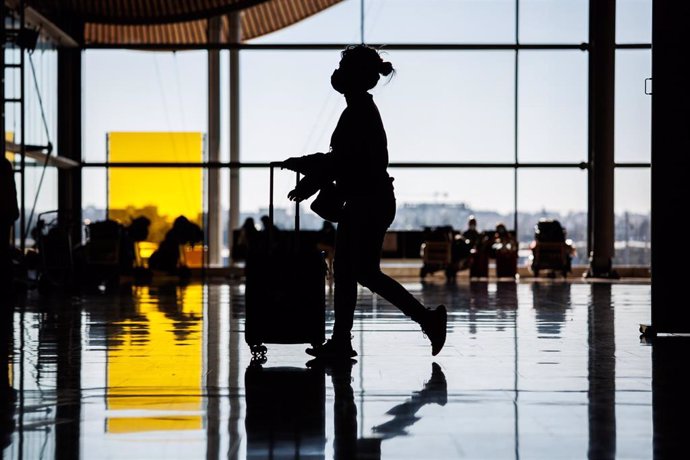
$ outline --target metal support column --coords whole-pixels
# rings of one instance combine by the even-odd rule
[[[220,162],[220,49],[208,49],[208,56],[208,162]],[[208,262],[211,267],[216,267],[222,265],[221,251],[223,242],[222,217],[222,211],[220,195],[220,170],[216,168],[209,168],[206,172],[208,179],[208,210]],[[220,42],[221,18],[215,17],[208,20],[208,27],[207,31],[209,43],[216,43]]]
[[[76,48],[59,48],[57,59],[57,149],[58,155],[80,163],[82,156],[82,115],[81,111],[82,61],[81,49]],[[58,208],[61,212],[61,219],[68,219],[64,223],[72,228],[71,237],[74,244],[81,241],[82,178],[80,168],[62,169],[58,169]]]
[[[230,137],[230,161],[235,163],[240,161],[240,90],[239,49],[231,49],[229,52],[229,69]],[[234,167],[230,169],[230,203],[228,229],[228,248],[232,251],[232,238],[233,230],[239,227],[240,223],[240,170]],[[240,12],[234,12],[228,15],[229,27],[229,41],[232,43],[241,43],[241,29]]]
[[[612,261],[614,254],[614,107],[615,69],[615,0],[590,0],[589,12],[590,26],[589,83],[589,154],[591,165],[589,180],[590,195],[589,210],[591,218],[589,232],[591,237],[589,277],[617,278],[617,275],[612,268]]]

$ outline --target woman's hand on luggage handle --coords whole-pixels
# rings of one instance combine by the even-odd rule
[[[288,199],[292,201],[299,202],[300,202],[310,197],[312,195],[307,195],[307,194],[304,190],[300,190],[297,188],[295,188],[288,193]]]
[[[299,173],[302,166],[302,159],[299,157],[291,157],[283,161],[281,165],[281,169],[286,169],[291,170]]]

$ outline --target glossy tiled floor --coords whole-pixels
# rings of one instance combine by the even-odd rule
[[[636,327],[650,319],[650,285],[646,283],[587,283],[578,280],[567,282],[463,282],[454,286],[412,283],[405,285],[427,305],[446,304],[450,310],[447,347],[435,358],[420,330],[386,302],[363,289],[353,340],[359,355],[354,364],[328,368],[308,367],[303,345],[268,345],[267,361],[261,366],[251,364],[251,355],[244,341],[244,298],[242,285],[129,287],[116,294],[44,299],[32,293],[5,324],[11,350],[9,363],[2,363],[13,388],[2,390],[2,435],[4,459],[82,458],[87,459],[337,458],[434,459],[674,458],[686,430],[674,423],[687,404],[678,399],[687,389],[681,365],[686,366],[689,347],[683,338],[659,339],[652,346],[641,342]],[[330,329],[332,316],[330,307],[327,316]]]

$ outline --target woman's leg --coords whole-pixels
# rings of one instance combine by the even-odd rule
[[[335,321],[332,339],[323,346],[306,351],[316,357],[355,356],[350,344],[353,321],[357,298],[357,281],[383,297],[420,325],[431,341],[433,355],[438,354],[445,343],[446,333],[446,310],[443,305],[433,311],[427,309],[399,283],[382,272],[380,268],[381,251],[385,234],[395,215],[395,201],[383,207],[369,206],[345,208],[342,219],[338,226],[336,242],[335,269]]]
[[[357,282],[353,271],[350,223],[347,218],[343,218],[338,226],[336,241],[336,251],[334,263],[335,292],[334,297],[335,320],[331,339],[320,345],[306,349],[307,353],[318,358],[332,359],[351,358],[358,354],[351,347],[351,333],[357,297]]]
[[[353,258],[354,271],[358,282],[378,294],[401,310],[406,315],[419,322],[425,319],[428,311],[417,299],[398,282],[381,271],[380,266],[382,246],[386,232],[395,215],[395,200],[388,200],[378,206],[364,206],[353,209],[350,225],[351,243],[352,249],[350,253]]]
[[[434,310],[427,309],[410,293],[396,281],[382,272],[380,268],[381,251],[385,234],[394,216],[394,201],[393,212],[388,215],[384,213],[367,213],[366,207],[360,218],[352,220],[350,232],[353,236],[351,240],[354,249],[351,253],[355,259],[355,271],[357,281],[390,302],[398,308],[406,315],[419,324],[431,342],[432,348],[432,355],[437,355],[443,347],[446,339],[447,315],[445,306],[441,305]]]
[[[334,282],[335,286],[334,301],[334,307],[335,319],[333,331],[333,339],[337,340],[350,341],[352,327],[357,298],[357,282],[354,270],[352,255],[353,250],[351,238],[351,222],[346,215],[338,224],[336,239],[336,251],[334,261]]]

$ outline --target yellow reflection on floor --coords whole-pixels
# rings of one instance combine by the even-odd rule
[[[174,417],[126,417],[108,418],[107,423],[107,432],[112,433],[127,433],[157,431],[198,430],[203,428],[201,416],[178,416]]]
[[[108,348],[107,361],[107,395],[106,402],[109,415],[107,422],[107,431],[111,433],[123,433],[149,431],[193,430],[202,428],[202,410],[203,360],[202,286],[194,285],[185,287],[170,286],[161,296],[161,289],[145,286],[135,288],[135,314],[116,325],[120,332],[115,336]]]

